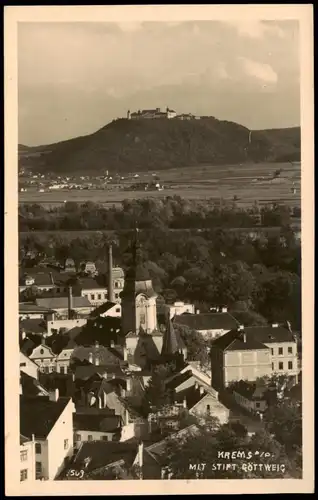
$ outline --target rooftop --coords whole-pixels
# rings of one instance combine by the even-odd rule
[[[233,390],[238,393],[250,400],[258,400],[263,399],[265,392],[268,390],[265,384],[263,385],[257,385],[256,383],[244,381],[245,380],[240,380],[240,381],[234,384],[233,385]]]
[[[120,428],[121,420],[118,415],[101,415],[77,414],[73,414],[73,424],[74,430],[81,430],[105,432],[117,432]]]
[[[34,434],[36,438],[40,438],[45,439],[52,429],[66,407],[70,400],[69,398],[60,398],[55,402],[49,400],[49,398],[44,396],[40,397],[30,397],[20,396],[20,433],[29,438]]]
[[[227,330],[231,330],[237,327],[238,323],[234,317],[227,312],[223,313],[213,313],[193,314],[185,313],[181,315],[176,315],[174,318],[174,323],[187,326],[191,329],[199,331],[202,330],[216,330],[220,329]]]
[[[97,469],[108,466],[117,461],[121,460],[130,467],[133,463],[137,453],[137,447],[135,443],[116,442],[100,441],[93,441],[91,442],[84,442],[80,448],[75,458],[74,465],[83,467],[86,472],[90,472]]]
[[[244,331],[237,330],[231,330],[222,336],[214,340],[212,344],[212,349],[217,348],[228,351],[233,351],[256,350],[264,350],[269,349],[266,345],[255,339],[252,335],[248,335],[246,328]],[[244,341],[244,332],[246,336],[246,341]]]
[[[29,318],[31,319],[25,319],[19,322],[20,331],[25,331],[26,333],[30,332],[31,333],[42,333],[47,331],[47,326],[43,319]]]
[[[47,308],[55,310],[56,309],[68,309],[68,297],[50,297],[48,298],[40,298],[36,299],[36,305],[43,308]],[[73,309],[89,307],[92,308],[92,306],[87,297],[73,297]]]
[[[51,308],[46,307],[42,304],[33,303],[29,302],[20,302],[19,305],[19,314],[24,314],[37,313],[42,314],[47,313],[52,313],[54,312]]]
[[[32,377],[26,373],[20,370],[20,383],[22,390],[23,397],[24,396],[32,397],[39,396],[49,396],[49,394],[47,390],[42,386],[38,380]]]

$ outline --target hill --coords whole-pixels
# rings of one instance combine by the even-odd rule
[[[300,161],[300,128],[253,131],[249,143],[249,130],[239,124],[210,118],[189,121],[171,120],[133,120],[119,119],[114,121],[92,134],[50,145],[26,148],[25,146],[19,147],[19,166],[30,169],[35,172],[78,173],[84,172],[99,173],[107,170],[120,173],[153,170],[161,170],[178,167],[189,166],[230,164],[265,161]]]

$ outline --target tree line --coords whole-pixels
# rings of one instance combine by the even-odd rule
[[[20,204],[19,209],[19,228],[20,232],[35,231],[47,231],[112,230],[130,230],[138,224],[139,229],[197,229],[226,228],[250,228],[259,225],[265,227],[284,227],[289,225],[294,217],[300,217],[300,208],[292,209],[288,206],[275,203],[260,207],[256,201],[253,206],[245,208],[239,207],[235,201],[231,202],[220,199],[216,201],[212,199],[203,201],[183,199],[177,196],[169,196],[162,199],[147,198],[136,200],[125,200],[118,206],[107,207],[101,204],[91,202],[77,203],[69,201],[60,206],[47,209],[39,204]]]

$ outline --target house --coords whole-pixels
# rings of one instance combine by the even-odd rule
[[[31,359],[22,352],[20,350],[20,371],[27,374],[28,375],[35,379],[38,379],[38,375],[39,369],[38,365]]]
[[[42,343],[38,346],[35,347],[29,357],[33,361],[38,365],[40,371],[47,373],[49,373],[56,370],[56,356],[50,347]]]
[[[297,341],[296,337],[289,327],[286,328],[275,323],[268,326],[245,327],[245,331],[250,338],[262,343],[271,349],[271,367],[273,373],[284,374],[294,377],[296,382],[297,382],[299,371],[297,345]]]
[[[19,320],[34,319],[43,319],[52,318],[54,311],[50,308],[46,307],[42,305],[41,306],[35,303],[27,302],[19,302]]]
[[[71,273],[76,273],[76,266],[74,260],[71,258],[67,258],[64,265],[64,272]]]
[[[271,351],[269,347],[260,341],[253,335],[248,334],[248,329],[241,325],[236,329],[228,332],[222,336],[214,340],[211,346],[211,362],[212,386],[219,391],[224,389],[232,382],[241,380],[254,381],[259,377],[267,376],[271,375],[272,371]]]
[[[194,314],[195,312],[195,308],[194,304],[185,304],[184,302],[178,301],[173,304],[165,304],[164,308],[165,310],[169,315],[170,319],[177,315],[181,315],[185,313]]]
[[[21,336],[24,337],[29,334],[35,334],[43,336],[47,333],[47,325],[46,320],[42,319],[38,319],[33,318],[29,319],[23,319],[19,321],[19,331]]]
[[[265,385],[259,385],[254,382],[249,382],[242,380],[233,384],[231,388],[234,399],[237,403],[245,409],[251,412],[256,413],[263,413],[266,409],[268,405],[266,395],[268,391],[268,387],[264,384]]]
[[[87,324],[87,318],[77,318],[71,319],[65,318],[63,319],[55,319],[47,321],[46,327],[46,331],[48,336],[52,335],[55,333],[64,333],[76,327],[81,327]]]
[[[40,307],[50,309],[60,316],[68,318],[69,314],[69,297],[52,297],[48,298],[40,298],[36,299],[36,305]],[[78,316],[88,316],[94,307],[90,302],[87,297],[72,297],[71,310],[75,312]]]
[[[36,479],[54,480],[65,465],[65,461],[72,456],[73,450],[73,418],[74,406],[70,398],[60,398],[57,390],[48,397],[42,396],[28,397],[20,395],[20,434],[29,440],[34,440],[34,464]]]
[[[77,345],[74,340],[70,339],[70,340],[65,348],[57,355],[56,360],[56,366],[55,368],[57,373],[66,374],[69,372],[70,368],[70,364],[71,360],[74,350],[77,346]]]
[[[75,413],[73,416],[74,438],[74,448],[77,449],[85,442],[89,442],[98,440],[111,441],[119,441],[121,429],[121,420],[119,416],[114,414],[107,415],[103,414],[79,414]]]
[[[34,459],[35,455],[35,442],[31,435],[31,438],[24,436],[20,433],[20,482],[30,482],[35,481],[36,477],[35,472],[35,461]]]
[[[102,304],[107,301],[108,292],[107,291],[107,287],[98,284],[94,278],[90,277],[84,277],[80,279],[79,285],[81,297],[86,297],[92,305],[96,307]]]
[[[161,109],[160,108],[150,109],[145,109],[141,111],[131,113],[130,110],[127,113],[127,119],[161,119],[159,118],[171,119],[176,117],[176,113],[174,110],[170,109],[167,107],[165,111],[161,111]]]
[[[191,314],[185,313],[180,315],[176,315],[174,319],[174,324],[185,326],[200,333],[205,339],[214,339],[223,335],[231,330],[235,329],[239,324],[233,316],[227,312],[227,308],[223,308],[222,312],[210,313],[200,313],[198,310],[196,314]]]
[[[92,275],[96,275],[97,273],[97,271],[95,263],[90,261],[88,261],[81,264],[81,270],[85,273]]]
[[[52,272],[47,271],[47,269],[43,268],[39,268],[35,269],[27,270],[20,276],[19,281],[19,291],[20,293],[31,287],[35,287],[40,292],[50,291],[56,288],[54,281]]]
[[[92,311],[91,316],[94,317],[116,317],[120,318],[121,316],[121,306],[119,303],[109,302],[105,302],[94,310]]]
[[[111,280],[112,287],[113,297],[108,296],[109,301],[119,304],[121,303],[121,294],[124,288],[125,280],[125,275],[123,269],[117,266],[113,267],[114,266],[111,266],[112,272],[111,271],[111,276],[108,275],[107,279],[109,284]],[[108,289],[109,289],[109,285],[108,284]],[[109,295],[109,290],[108,291],[108,295]]]
[[[166,463],[166,448],[168,443],[171,438],[180,442],[187,439],[192,436],[196,436],[200,431],[199,427],[195,423],[182,429],[177,432],[171,434],[163,440],[157,441],[153,443],[149,444],[145,443],[144,450],[148,456],[150,455],[155,461],[158,465],[160,472],[160,479],[171,479],[171,474],[168,469]],[[147,475],[147,479],[158,479],[158,470],[153,468],[152,467],[151,474],[157,474],[151,477],[149,473]]]

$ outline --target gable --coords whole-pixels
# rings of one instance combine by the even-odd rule
[[[31,359],[35,359],[36,358],[40,359],[44,359],[51,358],[49,359],[55,358],[55,356],[49,347],[44,345],[40,345],[36,347],[35,347],[30,356]]]

